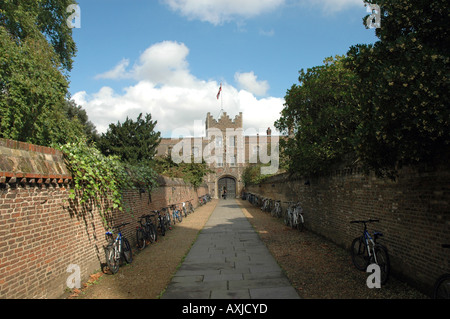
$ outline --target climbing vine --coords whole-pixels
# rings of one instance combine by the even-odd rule
[[[58,146],[63,153],[66,164],[73,177],[73,187],[70,191],[69,199],[74,199],[79,195],[80,203],[83,204],[91,202],[95,204],[99,207],[102,200],[106,199],[112,204],[108,206],[109,211],[117,209],[123,211],[124,207],[123,198],[123,190],[130,189],[145,189],[150,191],[157,186],[155,171],[150,167],[142,165],[131,165],[121,162],[117,156],[105,156],[94,145],[89,145],[83,140],[79,139],[78,141]]]

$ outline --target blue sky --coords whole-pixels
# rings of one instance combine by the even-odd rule
[[[123,122],[127,116],[135,120],[139,113],[150,113],[158,123],[157,128],[165,136],[179,135],[184,129],[187,135],[202,127],[207,112],[218,118],[221,108],[232,117],[243,111],[245,129],[264,130],[280,117],[286,91],[297,82],[299,70],[322,64],[325,57],[346,53],[350,46],[361,43],[372,43],[376,41],[374,29],[365,29],[361,20],[367,13],[362,0],[149,0],[77,0],[81,10],[81,28],[72,29],[78,50],[70,76],[70,92],[74,100],[86,110],[90,119],[96,126],[99,132],[105,132],[110,123]],[[215,99],[221,82],[223,87],[221,99]]]

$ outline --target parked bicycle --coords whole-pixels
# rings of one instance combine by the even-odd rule
[[[155,215],[153,214],[145,214],[140,217],[138,221],[139,225],[136,230],[136,235],[137,245],[140,250],[144,249],[147,245],[156,241],[157,239],[157,233],[156,228],[152,220]]]
[[[436,299],[450,299],[450,273],[446,273],[448,274],[444,274],[437,279],[434,285],[433,292],[433,298]],[[450,248],[450,244],[442,244],[442,248]]]
[[[106,259],[107,264],[110,270],[113,274],[117,273],[119,269],[121,260],[125,260],[128,264],[132,262],[132,252],[131,247],[128,240],[122,235],[120,228],[130,223],[122,223],[122,224],[115,226],[109,231],[105,233],[107,237],[109,243],[105,249]],[[117,235],[115,239],[113,229],[117,229]]]
[[[380,283],[385,284],[388,279],[390,271],[390,261],[388,251],[386,247],[379,243],[377,243],[377,239],[384,235],[379,232],[373,232],[373,238],[367,230],[367,223],[378,222],[380,220],[370,219],[368,220],[354,220],[349,223],[360,223],[364,224],[363,234],[353,240],[351,247],[351,254],[353,263],[358,270],[366,271],[369,264],[377,264],[380,268],[381,273]]]
[[[172,204],[171,206],[172,212],[172,221],[175,226],[176,220],[178,220],[178,222],[182,222],[182,214],[180,210],[178,209],[176,204]]]
[[[270,212],[272,208],[272,202],[274,201],[270,200],[272,199],[267,198],[263,199],[263,204],[261,208],[262,211],[266,212]]]
[[[190,212],[190,211],[187,206],[185,201],[184,203],[183,201],[182,206],[182,211],[184,215],[185,219],[187,217]]]
[[[281,202],[280,200],[276,200],[274,203],[274,206],[271,212],[271,214],[273,217],[280,218],[282,215],[282,211]]]
[[[193,199],[190,199],[189,201],[188,199],[187,206],[188,213],[192,213],[194,212],[194,208],[192,202]]]
[[[304,229],[304,223],[303,210],[300,204],[300,202],[287,202],[285,203],[289,203],[289,205],[287,210],[284,216],[284,221],[287,226],[289,226],[294,229],[298,229],[299,231],[303,231]]]
[[[157,222],[158,220],[157,228],[160,232],[162,236],[165,236],[166,230],[166,226],[165,215],[164,215],[159,211],[154,211],[157,216]]]
[[[257,195],[253,194],[250,194],[248,200],[251,204],[256,205],[258,205],[259,200]]]
[[[161,216],[162,215],[164,222],[166,232],[167,231],[172,229],[171,225],[172,225],[170,214],[168,207],[164,207],[160,210],[162,210]]]

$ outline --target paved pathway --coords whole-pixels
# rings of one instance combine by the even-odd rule
[[[161,299],[299,299],[298,295],[276,262],[251,225],[234,199],[220,200],[208,221],[163,295]]]

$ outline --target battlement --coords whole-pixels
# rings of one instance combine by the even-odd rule
[[[224,131],[228,128],[238,129],[239,128],[243,128],[243,117],[242,112],[235,116],[234,120],[231,119],[226,112],[223,112],[221,116],[218,120],[214,119],[214,118],[209,111],[207,114],[206,121],[206,131],[210,128],[217,128]]]

